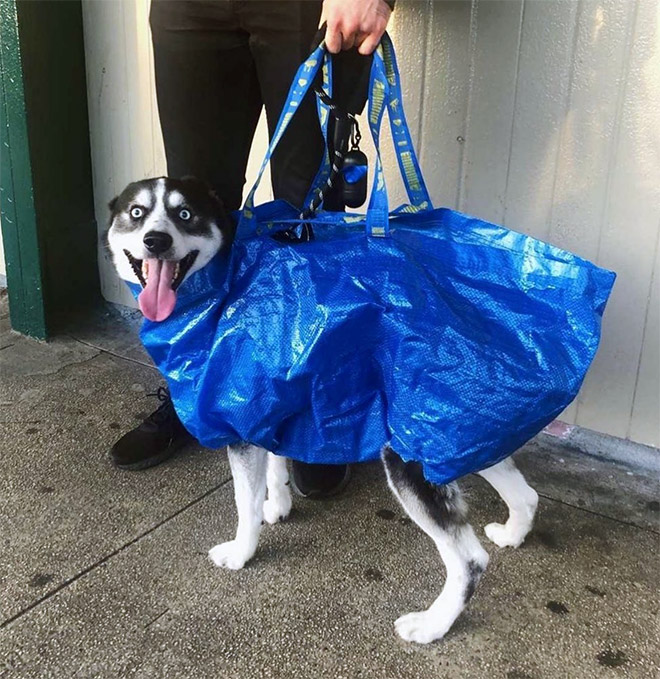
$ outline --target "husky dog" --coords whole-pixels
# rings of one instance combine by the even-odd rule
[[[157,178],[132,183],[110,203],[111,217],[107,240],[118,273],[125,280],[143,286],[138,301],[144,316],[153,321],[165,320],[175,310],[177,289],[191,274],[205,266],[220,250],[231,248],[234,230],[218,198],[202,183],[194,179]],[[446,581],[440,594],[427,610],[401,616],[395,624],[398,633],[404,640],[425,643],[442,638],[449,630],[472,595],[488,563],[488,557],[467,520],[467,508],[457,484],[434,485],[426,481],[420,463],[403,461],[391,447],[385,444],[381,455],[389,487],[407,514],[435,543],[446,569]],[[238,523],[235,539],[213,547],[208,554],[213,563],[224,568],[241,569],[255,554],[263,520],[273,524],[286,518],[292,507],[286,460],[250,443],[244,443],[227,447],[233,477]],[[484,527],[487,537],[500,547],[519,547],[531,529],[539,498],[510,458],[478,473],[494,487],[508,507],[509,515],[505,524],[491,523]]]

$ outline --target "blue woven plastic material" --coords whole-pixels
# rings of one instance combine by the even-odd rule
[[[445,209],[432,209],[407,132],[391,43],[387,38],[374,62],[369,120],[377,142],[383,108],[389,109],[397,151],[412,205],[389,215],[380,162],[376,162],[375,188],[366,218],[325,212],[313,220],[315,241],[288,245],[271,239],[270,233],[296,223],[297,210],[279,201],[252,208],[253,190],[240,217],[238,235],[229,259],[216,258],[181,285],[174,314],[161,323],[144,322],[142,342],[168,382],[176,409],[187,429],[206,446],[215,447],[247,440],[290,458],[317,463],[348,463],[375,459],[386,441],[406,460],[420,461],[428,481],[441,484],[491,465],[508,456],[557,416],[575,397],[598,346],[601,318],[615,274],[533,238]],[[324,57],[319,49],[300,70],[288,104],[299,101]],[[285,109],[268,156],[275,146],[296,104]]]

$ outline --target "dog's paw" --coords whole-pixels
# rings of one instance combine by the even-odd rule
[[[440,639],[445,635],[448,630],[448,626],[444,624],[438,619],[437,615],[427,611],[413,612],[398,618],[395,622],[395,628],[400,637],[406,641],[424,644]]]
[[[208,553],[210,560],[217,566],[234,570],[241,569],[253,555],[242,545],[234,540],[214,546]]]
[[[289,516],[292,506],[292,501],[290,492],[278,493],[266,500],[263,505],[263,516],[265,521],[270,524],[274,524],[285,519]]]
[[[484,531],[487,537],[494,543],[500,547],[518,547],[523,543],[528,531],[524,531],[519,527],[496,523],[490,523],[484,527]]]

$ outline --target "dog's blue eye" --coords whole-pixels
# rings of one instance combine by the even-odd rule
[[[179,213],[179,218],[183,220],[184,221],[188,221],[191,217],[192,216],[189,210],[185,209],[181,209]]]
[[[133,207],[130,212],[131,217],[135,219],[138,219],[142,217],[144,213],[143,209],[139,207]]]

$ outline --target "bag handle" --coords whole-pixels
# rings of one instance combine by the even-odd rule
[[[393,44],[389,35],[385,33],[381,41],[386,80],[390,88],[390,95],[387,101],[388,115],[392,137],[401,175],[410,201],[410,205],[422,210],[433,209],[431,200],[421,171],[404,111],[400,76]]]
[[[317,113],[323,141],[323,152],[320,166],[307,194],[303,202],[303,210],[314,200],[319,188],[325,184],[331,172],[332,161],[331,163],[328,135],[329,133],[329,122],[331,111],[322,99],[317,96],[316,101]],[[333,94],[333,75],[332,60],[327,51],[324,55],[321,71],[322,76],[321,81],[320,88],[327,96],[331,98]],[[317,34],[317,38],[320,34],[325,34],[325,23]]]
[[[422,175],[403,108],[403,98],[399,71],[394,47],[389,34],[385,32],[380,44],[385,73],[381,79],[388,85],[386,101],[391,132],[400,172],[410,203],[407,207],[419,210],[432,209],[432,203]],[[327,128],[327,116],[331,114],[326,102],[318,100],[319,119],[323,128],[324,120]],[[332,99],[332,58],[327,63],[330,74],[330,87],[325,86],[327,81],[325,77],[323,88]],[[314,45],[320,44],[325,35],[326,23],[317,32]],[[373,100],[373,80],[370,79],[369,101]],[[324,130],[325,150],[326,154],[328,140]],[[308,195],[307,204],[313,193],[313,188]],[[313,187],[321,185],[315,181]]]
[[[389,86],[385,76],[385,71],[379,48],[374,56],[370,78],[370,89],[368,105],[368,120],[376,154],[376,161],[372,189],[366,216],[366,228],[368,235],[383,237],[389,235],[389,205],[380,150],[380,135],[382,120],[389,94]]]
[[[410,202],[409,211],[432,209],[430,198],[423,179],[403,110],[399,72],[390,36],[385,32],[378,49],[374,54],[370,79],[369,107],[368,112],[369,124],[376,151],[376,165],[373,185],[366,217],[368,234],[382,236],[389,234],[389,212],[379,140],[383,113],[387,106],[395,149],[401,174]],[[254,197],[266,167],[274,151],[322,66],[324,89],[331,94],[332,80],[331,61],[325,47],[326,43],[322,42],[300,66],[294,78],[275,130],[255,181],[246,199],[239,218],[238,233],[247,235],[256,231],[256,219],[254,211]],[[312,185],[318,187],[329,167],[327,148],[327,123],[328,109],[317,99],[317,105],[326,146],[320,169]]]
[[[256,227],[256,219],[254,213],[254,201],[255,195],[269,161],[281,138],[288,127],[299,106],[310,88],[322,64],[327,58],[327,52],[323,41],[301,65],[295,75],[285,103],[283,107],[274,133],[271,138],[269,146],[261,165],[255,181],[245,201],[239,219],[238,234],[253,231]]]
[[[388,34],[384,34],[379,48],[375,55],[371,75],[368,120],[376,152],[376,167],[367,216],[367,231],[372,236],[386,236],[389,232],[389,211],[387,192],[380,149],[380,134],[383,114],[387,107],[393,141],[401,175],[411,204],[403,209],[409,212],[416,212],[432,209],[432,203],[421,172],[403,108],[400,77],[392,43]]]

